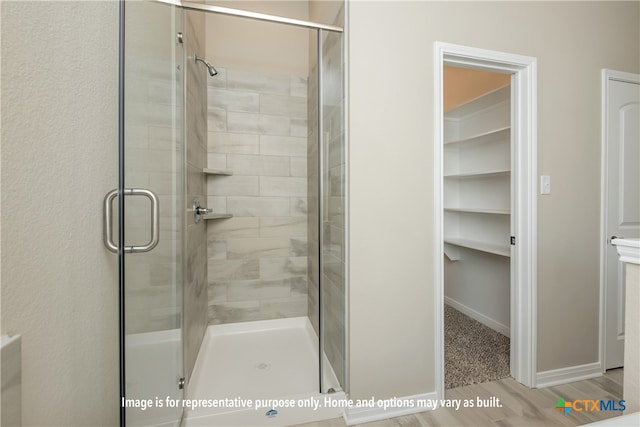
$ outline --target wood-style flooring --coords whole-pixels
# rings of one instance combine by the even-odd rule
[[[623,369],[609,370],[605,375],[592,379],[539,389],[529,389],[510,378],[446,390],[446,399],[488,399],[495,395],[502,404],[502,408],[462,408],[458,410],[446,408],[368,423],[358,425],[364,427],[378,426],[383,427],[465,426],[577,426],[621,415],[618,411],[583,412],[571,411],[565,416],[561,411],[555,409],[559,397],[569,401],[584,399],[595,400],[622,399]],[[296,427],[346,427],[343,418],[329,420],[301,425]]]

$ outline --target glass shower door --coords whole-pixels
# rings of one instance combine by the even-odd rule
[[[321,166],[320,175],[322,192],[320,196],[321,226],[322,233],[321,246],[322,253],[320,271],[322,275],[321,286],[321,344],[323,348],[322,367],[322,393],[345,390],[346,368],[346,293],[345,289],[346,275],[346,197],[346,160],[344,106],[345,98],[344,86],[343,43],[342,33],[321,32],[321,71],[320,75],[321,141]]]
[[[183,30],[183,10],[174,6],[152,2],[126,1],[125,9],[124,78],[124,145],[121,168],[124,173],[120,191],[124,194],[124,243],[120,260],[124,267],[121,287],[124,333],[123,389],[126,426],[179,425],[183,411],[178,403],[183,397],[182,302],[185,216],[184,148],[184,55],[180,37]],[[142,246],[144,250],[136,250],[136,245]]]

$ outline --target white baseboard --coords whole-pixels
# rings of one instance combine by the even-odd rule
[[[505,337],[510,337],[510,328],[506,326],[463,304],[444,295],[444,300],[445,304],[449,305],[457,310],[501,334],[507,336]]]
[[[397,404],[385,409],[381,406],[358,408],[347,408],[343,416],[344,420],[347,425],[353,425],[365,423],[422,412],[432,409],[424,405],[424,402],[437,400],[437,396],[436,392],[395,398],[396,401],[402,401],[402,404]],[[375,402],[388,399],[374,399]]]
[[[587,364],[568,367],[552,370],[540,372],[536,373],[536,387],[541,388],[583,380],[597,377],[603,374],[602,366],[600,362],[596,362]]]

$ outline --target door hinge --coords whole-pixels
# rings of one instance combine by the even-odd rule
[[[511,245],[515,245],[516,243],[516,237],[514,236],[510,236],[510,243]]]
[[[185,383],[185,379],[186,378],[182,377],[178,380],[178,387],[180,390],[184,389]]]

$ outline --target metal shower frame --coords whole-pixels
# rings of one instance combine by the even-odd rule
[[[156,3],[162,3],[187,10],[198,11],[293,26],[301,28],[316,30],[317,34],[318,114],[318,226],[319,266],[323,266],[323,251],[324,239],[322,229],[322,220],[324,216],[324,204],[321,196],[324,190],[323,180],[320,174],[324,160],[324,153],[322,141],[323,118],[322,109],[323,100],[322,67],[323,31],[338,33],[344,33],[343,27],[284,17],[241,10],[205,4],[185,2],[178,0],[147,0]],[[124,108],[125,99],[124,88],[125,68],[124,59],[125,37],[125,0],[120,0],[119,9],[119,61],[118,70],[119,76],[118,99],[119,106],[118,115],[118,160],[119,168],[118,175],[117,206],[118,216],[124,219],[124,197],[119,197],[125,195],[124,166],[125,157]],[[125,396],[125,374],[124,370],[125,356],[125,336],[124,332],[125,322],[125,283],[124,254],[130,252],[119,243],[117,250],[118,254],[119,296],[119,342],[120,374],[119,378],[121,398]],[[319,348],[324,350],[323,317],[322,310],[319,310]],[[323,365],[323,355],[319,354],[319,375],[320,393],[322,393]],[[322,274],[319,274],[318,285],[318,304],[322,308]],[[344,365],[343,391],[348,389],[348,363]],[[120,426],[126,426],[125,408],[120,406]],[[124,227],[118,227],[118,242],[124,242]],[[348,360],[348,346],[345,346],[344,361]],[[347,339],[349,330],[345,330],[345,342]],[[342,72],[346,75],[346,67]],[[345,271],[345,279],[349,276]],[[344,210],[347,216],[348,208]],[[345,116],[345,130],[347,125]]]

